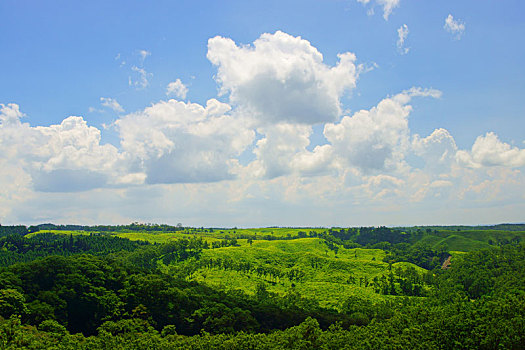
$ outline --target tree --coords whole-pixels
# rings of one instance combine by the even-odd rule
[[[25,296],[18,291],[14,289],[2,289],[0,292],[0,317],[8,318],[12,315],[17,315],[19,316],[25,313],[27,310],[25,303]]]

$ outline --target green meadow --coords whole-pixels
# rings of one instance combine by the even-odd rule
[[[264,284],[268,292],[283,296],[296,293],[314,300],[324,307],[340,309],[347,295],[358,295],[368,299],[375,300],[382,297],[373,292],[372,286],[365,287],[364,278],[371,282],[374,277],[380,277],[389,273],[389,265],[381,260],[386,256],[384,251],[379,249],[341,248],[336,252],[327,248],[322,239],[316,238],[303,238],[287,241],[255,241],[249,245],[244,239],[238,247],[228,247],[206,250],[200,260],[224,261],[230,260],[234,263],[232,269],[215,266],[204,266],[196,270],[191,279],[219,289],[232,290],[239,289],[248,294],[255,294],[258,285]],[[237,268],[248,264],[252,267],[249,271]],[[299,278],[290,278],[295,273]]]

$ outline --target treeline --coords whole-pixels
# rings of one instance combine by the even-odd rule
[[[0,225],[0,237],[2,237],[10,235],[17,235],[21,236],[25,235],[29,232],[28,231],[27,227],[22,225],[12,226],[4,226]]]
[[[139,349],[523,349],[525,337],[525,244],[519,244],[470,253],[458,258],[449,270],[438,271],[434,282],[436,287],[427,298],[398,298],[378,304],[353,296],[348,296],[341,313],[324,312],[320,309],[308,311],[297,306],[299,296],[293,294],[286,299],[273,298],[262,290],[252,299],[238,292],[218,292],[204,286],[175,279],[155,271],[147,273],[130,269],[119,261],[90,256],[52,257],[30,263],[16,265],[0,270],[0,281],[4,287],[0,292],[0,342],[4,348],[30,348],[98,349],[102,348]],[[81,331],[85,334],[72,334]]]
[[[101,236],[92,234],[88,235],[63,235],[48,233],[41,233],[28,238],[10,231],[10,234],[0,238],[0,266],[8,266],[18,262],[26,262],[51,255],[69,256],[69,255],[85,253],[96,255],[104,255],[124,251],[132,251],[138,248],[150,245],[147,241],[131,241],[128,239],[110,236]]]
[[[29,232],[35,232],[41,230],[55,230],[76,231],[99,232],[127,232],[131,231],[150,232],[177,232],[186,229],[180,224],[174,226],[163,224],[141,223],[136,222],[128,225],[96,225],[92,226],[80,225],[57,225],[49,223],[29,227]]]

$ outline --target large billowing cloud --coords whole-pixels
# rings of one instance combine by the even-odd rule
[[[338,124],[326,123],[324,130],[324,135],[333,146],[335,154],[348,166],[358,168],[365,173],[399,170],[403,165],[404,158],[409,146],[409,138],[408,117],[412,108],[408,103],[415,96],[431,96],[436,97],[440,96],[440,92],[435,90],[412,89],[393,97],[382,100],[377,106],[370,109],[358,111],[352,116],[345,116]]]
[[[223,94],[230,93],[231,103],[237,105],[264,124],[283,122],[289,123],[312,124],[336,120],[341,113],[340,98],[345,91],[355,87],[359,69],[355,64],[356,56],[349,52],[338,55],[339,61],[333,68],[324,64],[322,54],[306,40],[278,31],[273,34],[264,34],[250,46],[239,46],[231,39],[220,37],[209,39],[207,58],[218,67],[217,80]]]
[[[162,101],[136,113],[131,114],[116,121],[116,125],[121,137],[122,150],[135,160],[134,170],[144,172],[147,183],[175,183],[210,182],[233,178],[232,167],[236,166],[238,157],[253,140],[254,131],[246,127],[241,119],[228,114],[230,106],[211,98],[205,107],[194,103],[187,103],[174,100]]]
[[[446,129],[439,128],[426,138],[422,138],[416,134],[413,139],[412,144],[412,148],[415,154],[424,160],[426,168],[430,169],[434,173],[441,173],[450,171],[450,166],[455,160],[457,149],[457,147],[454,139]]]
[[[275,125],[263,127],[258,129],[259,133],[264,134],[264,137],[257,141],[255,150],[256,160],[250,164],[247,170],[256,176],[268,178],[273,178],[294,173],[308,176],[326,173],[331,167],[331,163],[333,159],[330,145],[318,145],[311,151],[306,150],[310,143],[310,137],[312,133],[312,127],[305,125],[281,123]]]
[[[517,147],[513,147],[507,143],[501,142],[496,134],[492,132],[488,132],[485,136],[479,136],[474,143],[470,152],[466,151],[458,151],[457,156],[458,162],[466,166],[474,168],[498,166],[511,167],[520,167],[525,166],[525,149],[520,149]]]
[[[34,188],[40,191],[75,191],[103,187],[109,184],[119,183],[117,173],[125,170],[122,166],[122,156],[114,146],[108,144],[100,145],[101,134],[99,129],[87,125],[83,118],[71,116],[63,120],[61,124],[47,127],[32,127],[26,123],[22,123],[20,119],[24,116],[20,111],[18,105],[12,104],[5,106],[1,104],[0,117],[0,148],[5,162],[31,176]]]

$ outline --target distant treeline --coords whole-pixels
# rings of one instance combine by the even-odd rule
[[[439,230],[453,230],[457,231],[468,230],[488,230],[511,231],[525,231],[525,223],[514,224],[508,223],[504,223],[502,224],[491,225],[471,226],[456,225],[446,226],[422,226],[404,227],[400,227],[400,229],[411,231],[418,230],[430,230],[434,231]]]
[[[75,225],[71,224],[63,225],[58,225],[50,223],[46,223],[27,227],[23,225],[9,226],[4,226],[0,225],[0,236],[16,233],[24,235],[29,232],[36,232],[42,230],[80,231],[95,232],[120,232],[124,231],[167,232],[171,232],[186,231],[187,233],[206,232],[214,232],[228,230],[224,228],[184,227],[180,224],[174,225],[147,223],[141,223],[135,222],[127,225]],[[474,226],[463,226],[459,225],[449,226],[424,226],[402,227],[359,227],[341,228],[337,227],[327,228],[324,232],[334,233],[335,232],[339,234],[346,233],[345,238],[338,237],[347,241],[349,236],[357,236],[358,233],[387,234],[388,236],[391,232],[422,233],[436,233],[442,230],[462,231],[469,230],[487,230],[510,231],[525,231],[525,224],[498,224],[496,225]],[[305,233],[309,228],[296,227],[281,227],[276,226],[267,228],[283,228],[298,229],[300,233]],[[277,239],[270,235],[260,236],[271,239]],[[314,231],[309,231],[311,237]],[[233,230],[238,229],[234,226]],[[237,238],[243,238],[238,235]]]
[[[9,235],[20,235],[22,236],[28,233],[28,229],[27,227],[22,225],[12,226],[1,226],[0,224],[0,237],[6,236]]]
[[[111,236],[102,236],[94,234],[86,235],[58,235],[50,233],[42,233],[31,237],[25,237],[19,234],[11,234],[0,237],[0,266],[8,266],[20,262],[28,262],[33,260],[51,255],[56,255],[67,256],[86,253],[94,255],[105,255],[123,251],[127,251],[131,252],[140,247],[149,246],[150,243],[143,241],[132,241],[128,239]]]
[[[131,231],[152,232],[175,232],[185,230],[185,228],[180,224],[173,226],[165,224],[136,223],[132,223],[128,225],[96,225],[92,226],[82,225],[57,225],[50,223],[46,223],[44,224],[35,225],[27,227],[23,225],[11,226],[4,226],[0,225],[0,237],[9,234],[17,234],[24,235],[28,233],[41,231],[42,230],[76,231],[97,232],[127,232]]]

